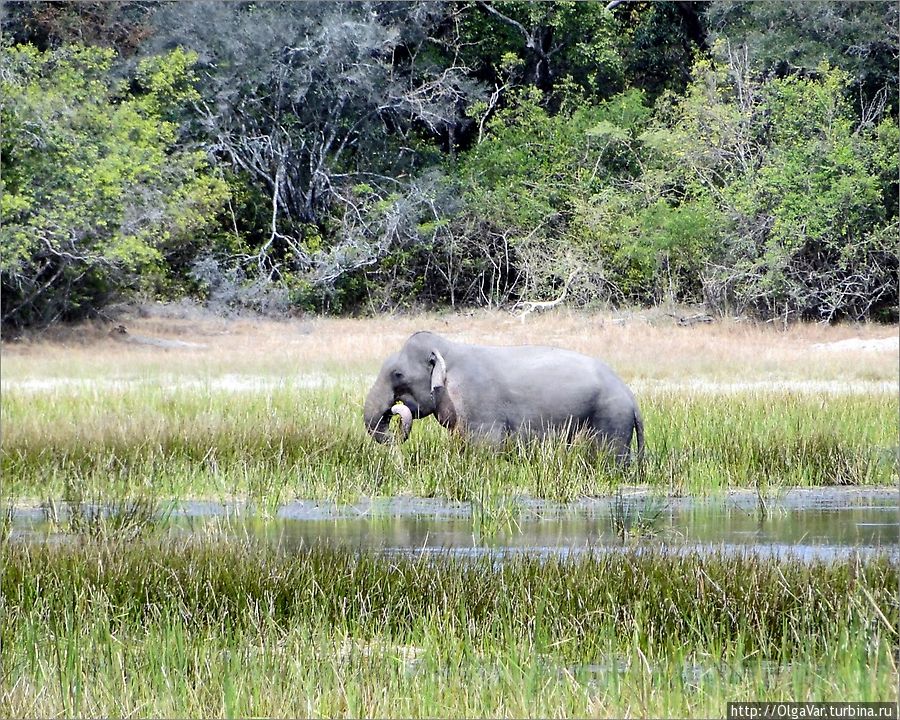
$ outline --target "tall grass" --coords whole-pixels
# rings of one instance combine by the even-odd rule
[[[35,647],[33,656],[6,654],[9,680],[0,687],[0,712],[10,717],[88,716],[197,717],[722,717],[728,701],[770,698],[817,701],[853,699],[879,701],[896,699],[896,674],[886,642],[870,649],[851,639],[820,654],[799,653],[794,663],[721,661],[714,651],[700,655],[675,650],[672,656],[656,660],[643,659],[637,649],[598,657],[593,664],[570,663],[520,642],[504,646],[488,642],[474,650],[454,637],[442,636],[438,625],[412,645],[380,639],[364,640],[321,626],[289,626],[272,631],[265,628],[202,633],[190,630],[179,617],[146,627],[110,630],[102,620],[80,634],[50,633],[35,623],[16,630],[17,647]]]
[[[429,419],[416,423],[410,441],[400,448],[375,445],[362,429],[360,389],[342,386],[328,389],[282,388],[266,392],[237,394],[141,387],[112,392],[3,393],[0,465],[7,495],[72,497],[125,492],[184,496],[241,494],[275,501],[298,497],[354,498],[360,495],[408,493],[468,500],[502,491],[565,500],[579,495],[609,493],[624,483],[647,483],[673,492],[702,493],[733,487],[761,487],[882,484],[891,482],[894,470],[896,401],[888,395],[832,396],[827,399],[788,393],[689,396],[673,392],[655,392],[642,398],[648,445],[647,462],[623,471],[595,454],[586,442],[569,448],[562,442],[494,447],[459,441]]]
[[[265,548],[210,539],[179,544],[150,542],[0,547],[0,630],[3,679],[0,688],[0,714],[275,715],[533,715],[722,714],[725,701],[780,694],[793,699],[896,699],[895,647],[900,616],[896,600],[897,566],[884,559],[821,564],[728,557],[632,552],[567,560],[418,558],[364,554],[315,546],[288,556]]]
[[[498,563],[496,558],[463,559],[451,556],[386,556],[318,545],[287,554],[257,544],[216,541],[115,542],[25,546],[8,542],[3,549],[2,595],[13,618],[41,606],[45,619],[63,618],[84,600],[81,610],[107,605],[114,607],[119,623],[154,621],[163,615],[183,617],[194,628],[242,627],[263,617],[277,623],[316,618],[363,635],[380,633],[400,639],[421,630],[421,623],[439,619],[443,630],[477,643],[486,637],[552,642],[574,660],[583,660],[608,647],[594,647],[596,638],[634,638],[649,657],[674,645],[696,649],[731,645],[742,638],[744,651],[788,658],[801,638],[806,647],[823,647],[840,632],[895,638],[898,624],[897,566],[886,559],[824,563],[660,551],[627,551],[570,559],[517,556]]]

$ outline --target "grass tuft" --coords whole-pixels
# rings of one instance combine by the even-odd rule
[[[560,440],[498,447],[469,442],[450,435],[430,419],[415,423],[411,439],[402,448],[377,446],[365,433],[359,412],[351,411],[361,400],[354,389],[283,389],[264,394],[170,393],[162,389],[138,388],[97,397],[88,404],[80,394],[40,395],[4,391],[2,404],[3,440],[0,459],[6,493],[12,496],[64,496],[72,486],[89,495],[108,496],[112,491],[170,497],[242,495],[270,508],[295,497],[352,500],[360,496],[408,494],[483,502],[484,495],[524,493],[563,502],[582,495],[609,494],[624,484],[647,484],[674,493],[704,494],[734,487],[767,487],[889,484],[897,467],[892,453],[896,403],[889,395],[836,396],[827,404],[815,397],[786,393],[728,396],[687,396],[666,391],[642,398],[648,442],[646,462],[621,470],[583,441],[570,445]]]
[[[207,540],[0,546],[0,654],[5,672],[0,688],[0,715],[316,715],[441,716],[562,714],[623,716],[631,712],[703,716],[722,713],[726,700],[753,699],[778,690],[794,699],[896,699],[896,676],[893,654],[900,618],[896,596],[898,567],[884,558],[831,563],[633,551],[571,559],[421,557],[387,556],[313,546],[292,555],[213,537]]]

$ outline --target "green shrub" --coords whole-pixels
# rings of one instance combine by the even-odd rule
[[[2,153],[2,228],[0,232],[3,323],[14,326],[45,323],[94,313],[108,300],[137,291],[165,291],[174,278],[169,270],[195,248],[228,194],[224,184],[209,172],[204,153],[177,149],[178,126],[172,118],[181,104],[197,99],[189,69],[196,56],[179,49],[139,63],[130,87],[111,73],[113,51],[74,45],[42,53],[28,44],[0,49],[0,90],[5,98],[0,114]]]

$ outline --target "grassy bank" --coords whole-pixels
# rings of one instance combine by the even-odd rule
[[[315,547],[292,555],[214,538],[182,544],[148,542],[23,547],[7,543],[0,548],[3,682],[0,691],[0,715],[20,716],[137,714],[141,716],[268,715],[470,716],[475,715],[714,716],[723,714],[726,701],[741,699],[896,699],[897,567],[884,560],[814,564],[733,557],[630,552],[571,560],[519,558],[497,565],[490,557],[474,561],[379,556]]]
[[[105,325],[61,328],[46,336],[3,345],[0,462],[6,496],[74,499],[143,494],[177,497],[239,495],[276,502],[296,497],[349,498],[402,493],[463,499],[521,492],[554,499],[610,492],[623,483],[645,483],[668,492],[704,493],[730,487],[779,488],[793,485],[892,484],[896,452],[896,394],[884,389],[897,382],[897,359],[887,327],[794,325],[781,332],[770,326],[726,321],[684,329],[665,316],[587,315],[563,311],[519,320],[507,314],[431,315],[358,320],[325,318],[279,323],[155,317],[127,320],[130,333],[193,343],[190,347],[169,349],[118,342]],[[362,430],[361,404],[380,362],[413,332],[427,326],[461,341],[503,344],[540,343],[568,347],[606,359],[635,390],[647,424],[648,462],[623,474],[592,457],[587,448],[564,448],[557,444],[501,450],[456,443],[430,419],[416,424],[411,441],[400,449],[375,446]],[[842,392],[848,382],[858,384],[854,392]]]
[[[245,495],[278,503],[296,497],[350,499],[360,496],[405,493],[461,499],[520,492],[558,500],[612,492],[620,483],[645,483],[668,492],[706,493],[732,487],[776,488],[791,486],[890,484],[894,467],[891,447],[895,442],[896,400],[888,394],[819,397],[787,392],[691,395],[670,391],[646,392],[641,400],[648,437],[647,463],[623,472],[593,455],[587,442],[570,449],[560,442],[526,447],[512,446],[499,450],[453,439],[430,418],[415,424],[411,440],[400,448],[375,445],[363,431],[360,408],[362,389],[349,384],[320,389],[282,387],[255,392],[229,393],[200,388],[185,391],[142,385],[109,392],[70,390],[48,393],[5,391],[2,400],[3,441],[0,464],[7,496],[76,499],[140,493],[175,497]]]

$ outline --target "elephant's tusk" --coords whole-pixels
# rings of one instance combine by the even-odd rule
[[[398,404],[391,407],[391,413],[399,416],[401,420],[400,433],[400,442],[404,441],[408,438],[413,420],[412,414],[410,410],[406,405]]]

